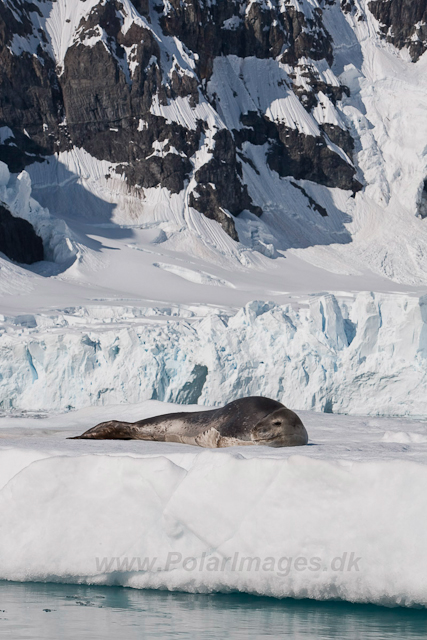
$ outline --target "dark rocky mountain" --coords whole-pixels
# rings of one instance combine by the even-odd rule
[[[400,49],[407,47],[413,61],[417,61],[422,54],[427,50],[427,4],[425,0],[376,0],[369,2],[369,9],[375,17],[380,23],[381,32],[389,42]]]
[[[335,0],[313,3],[290,1],[269,4],[260,0],[187,1],[133,0],[75,1],[77,20],[72,30],[69,18],[53,32],[47,21],[63,0],[1,0],[0,5],[0,125],[11,131],[0,146],[0,157],[13,173],[62,151],[78,146],[99,160],[109,161],[115,173],[123,175],[129,187],[142,191],[160,185],[176,195],[186,188],[188,204],[208,217],[217,220],[231,237],[238,240],[233,218],[245,210],[262,216],[262,209],[249,193],[243,177],[243,164],[252,162],[245,154],[246,142],[265,151],[265,163],[280,176],[358,192],[362,187],[352,163],[353,137],[342,121],[316,121],[313,111],[327,100],[333,110],[350,91],[332,74],[335,44],[325,25],[322,14]],[[228,111],[235,111],[233,127],[228,121],[217,88],[222,79],[214,67],[225,55],[241,61],[250,60],[272,61],[277,71],[276,89],[300,111],[293,121],[289,116],[276,116],[262,107],[263,86],[258,86],[259,99],[248,89],[254,107],[242,106],[239,94],[230,87]],[[415,61],[426,48],[425,3],[420,0],[371,1],[368,8],[380,22],[383,35],[398,47],[408,47]],[[169,105],[180,103],[193,113],[193,125],[184,119],[167,117]],[[346,0],[336,9],[345,13],[355,11],[354,0]],[[67,47],[62,46],[68,28]],[[247,82],[240,72],[240,82]]]

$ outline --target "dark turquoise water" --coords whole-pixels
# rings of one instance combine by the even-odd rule
[[[128,640],[138,639],[221,640],[256,640],[278,638],[291,638],[297,640],[376,640],[389,639],[410,640],[427,638],[427,610],[404,609],[304,600],[279,600],[237,594],[225,595],[199,595],[126,589],[117,587],[91,587],[68,585],[0,582],[0,637],[14,639],[73,640],[77,638],[110,640],[121,638]]]

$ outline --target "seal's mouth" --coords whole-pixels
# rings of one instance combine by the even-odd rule
[[[259,446],[280,447],[291,446],[295,446],[303,444],[307,444],[303,441],[302,443],[298,433],[288,435],[283,433],[277,434],[278,433],[267,436],[263,434],[263,437],[260,437],[255,434],[251,434],[251,439],[254,444]]]
[[[282,439],[281,438],[276,436],[272,436],[267,438],[258,438],[251,435],[251,438],[256,444],[269,443],[276,441],[280,441]]]

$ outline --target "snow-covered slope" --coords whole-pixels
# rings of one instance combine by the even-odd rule
[[[425,295],[427,244],[424,181],[427,172],[425,152],[426,56],[403,39],[387,43],[382,26],[390,19],[364,0],[347,3],[285,2],[274,5],[250,2],[216,4],[143,2],[6,2],[1,4],[4,27],[0,154],[13,172],[1,165],[0,198],[14,215],[26,218],[44,240],[46,260],[27,269],[0,258],[0,310],[4,315],[0,352],[2,360],[1,400],[5,408],[54,409],[151,398],[219,404],[235,395],[263,392],[299,407],[351,412],[421,414],[425,381]],[[25,113],[18,98],[22,83],[30,97]],[[28,89],[36,84],[39,98],[34,102]]]
[[[181,403],[220,404],[237,397],[260,394],[273,397],[296,409],[379,415],[423,415],[427,380],[426,306],[422,289],[400,286],[364,271],[357,275],[339,272],[339,261],[333,265],[335,273],[310,265],[293,253],[268,257],[230,239],[215,222],[203,217],[200,235],[182,226],[179,230],[168,221],[131,227],[69,219],[67,226],[30,198],[28,173],[9,178],[6,171],[0,197],[34,225],[51,251],[51,260],[26,269],[2,260],[1,278],[0,403],[5,410],[69,410],[91,405],[136,402],[153,398]],[[251,227],[252,219],[238,221]],[[367,286],[377,293],[363,292]]]
[[[3,0],[1,14],[4,30],[0,123],[2,127],[0,155],[16,173],[25,166],[33,182],[33,197],[59,219],[127,225],[167,223],[169,231],[189,236],[191,247],[181,239],[183,250],[192,255],[197,247],[208,244],[220,262],[229,236],[268,256],[290,251],[317,267],[354,274],[366,269],[404,284],[426,284],[425,180],[427,172],[425,152],[426,66],[422,2],[406,2],[400,15],[393,0],[383,3],[359,0],[343,3],[310,0],[273,3],[253,2],[226,3],[132,2],[32,2]],[[20,93],[23,89],[29,102],[23,111]],[[221,224],[206,224],[204,216]]]

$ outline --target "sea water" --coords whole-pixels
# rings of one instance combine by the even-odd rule
[[[342,602],[321,602],[310,600],[277,599],[239,594],[218,594],[204,595],[173,592],[141,590],[117,587],[94,587],[46,583],[24,583],[0,582],[0,637],[14,639],[73,640],[77,638],[111,640],[121,637],[128,639],[151,639],[208,640],[213,639],[243,640],[275,638],[291,638],[295,640],[328,640],[335,638],[340,640],[425,639],[427,635],[427,611],[423,609],[387,608],[370,605],[358,605]]]

